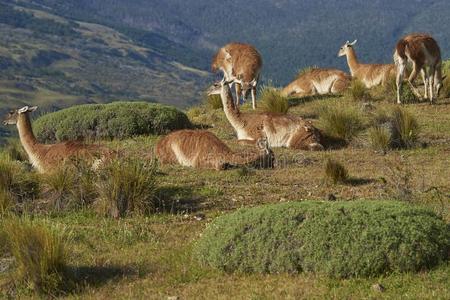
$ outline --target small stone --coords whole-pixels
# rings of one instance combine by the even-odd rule
[[[178,300],[181,299],[177,296],[169,296],[168,295],[167,300]]]
[[[335,195],[331,193],[327,196],[328,201],[336,201],[337,199]]]
[[[372,288],[373,290],[379,292],[383,292],[385,291],[385,287],[378,283],[374,284],[373,283]]]
[[[194,216],[194,218],[196,221],[200,221],[204,220],[206,216],[203,214],[198,214]]]

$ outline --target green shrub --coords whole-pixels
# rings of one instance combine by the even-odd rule
[[[364,124],[359,112],[353,108],[349,107],[339,106],[324,106],[320,109],[319,114],[320,123],[325,134],[335,138],[350,141],[361,132],[364,128]]]
[[[20,140],[19,139],[15,139],[9,138],[3,150],[12,160],[14,160],[28,162],[28,158],[26,153],[21,144]]]
[[[328,159],[325,168],[325,177],[326,181],[330,181],[335,184],[340,183],[345,183],[348,179],[349,178],[347,169],[340,163],[331,159]]]
[[[99,139],[126,138],[138,135],[149,134],[164,134],[170,131],[185,128],[191,128],[192,125],[186,115],[182,112],[173,107],[157,104],[141,102],[116,102],[108,104],[91,104],[75,106],[52,113],[47,114],[37,119],[34,123],[34,130],[37,137],[40,141],[50,142],[66,140],[89,139]]]
[[[353,79],[349,87],[346,92],[350,99],[354,101],[360,101],[358,102],[368,101],[372,100],[369,90],[365,85],[364,83],[357,79]]]
[[[286,114],[289,108],[289,102],[287,97],[282,96],[279,90],[273,87],[268,86],[264,86],[260,93],[260,100],[262,108],[267,112],[278,113]]]
[[[345,278],[353,276],[376,276],[392,272],[410,272],[431,268],[448,259],[450,247],[450,232],[446,223],[431,211],[394,201],[312,202],[304,201],[262,206],[254,208],[241,209],[236,212],[219,217],[210,224],[195,245],[194,254],[202,266],[208,266],[229,272],[262,273],[275,273],[286,272],[290,273],[309,272],[320,273],[339,278]]]
[[[397,106],[392,112],[392,142],[394,147],[401,148],[412,148],[417,144],[419,132],[420,127],[415,117],[407,111]]]
[[[402,103],[415,103],[419,101],[417,97],[413,92],[409,84],[405,81],[404,81],[402,85],[401,94],[401,99]],[[396,79],[394,76],[390,76],[386,82],[384,86],[386,96],[387,94],[391,99],[396,99],[397,96],[397,92]]]
[[[100,175],[101,177],[98,187],[99,197],[96,203],[97,211],[103,215],[111,216],[116,218],[132,215],[142,215],[148,213],[154,212],[156,208],[156,200],[155,196],[156,184],[156,173],[157,169],[155,163],[150,163],[135,159],[128,159],[130,160],[115,161],[105,168]]]
[[[386,152],[387,151],[391,148],[391,133],[389,129],[384,126],[377,126],[369,128],[369,129],[367,133],[369,143],[372,149],[376,151]]]
[[[16,271],[15,276],[15,281],[25,283],[28,287],[36,291],[46,293],[52,293],[60,287],[63,281],[63,272],[65,265],[66,256],[64,231],[60,227],[52,226],[44,222],[33,221],[28,219],[12,219],[4,222],[4,231],[7,238],[9,250],[15,258]]]

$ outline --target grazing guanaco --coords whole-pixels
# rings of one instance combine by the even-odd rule
[[[30,113],[36,110],[36,106],[31,107],[26,106],[9,112],[3,123],[6,125],[16,125],[17,127],[21,143],[27,154],[30,162],[35,169],[40,173],[48,173],[53,171],[63,164],[67,159],[76,158],[90,160],[94,167],[111,155],[112,152],[108,149],[97,145],[90,145],[72,141],[55,144],[40,144],[37,140],[33,132],[30,117]]]
[[[251,93],[253,110],[256,108],[256,91],[262,65],[262,57],[255,47],[248,44],[238,43],[229,43],[218,50],[213,59],[211,68],[214,73],[220,70],[224,73],[224,78],[228,81],[234,81],[236,92],[236,106],[239,106],[240,99],[241,95],[246,100],[249,90]]]
[[[384,85],[390,78],[394,78],[396,73],[394,64],[360,64],[357,58],[356,53],[353,47],[356,44],[357,40],[356,40],[351,43],[348,41],[341,47],[338,53],[338,57],[346,56],[351,75],[352,77],[360,80],[368,88],[370,88],[382,84]]]
[[[302,118],[297,116],[272,113],[241,113],[234,103],[229,84],[226,80],[222,80],[209,88],[208,95],[216,94],[220,94],[225,114],[230,123],[236,132],[238,140],[243,143],[250,143],[254,144],[260,138],[266,137],[270,147],[286,147],[295,149],[310,150],[323,150],[322,140],[322,136],[319,130],[314,127],[311,122],[307,121]]]
[[[292,82],[284,88],[282,89],[281,94],[284,96],[295,96],[299,97],[328,94],[338,94],[343,92],[350,85],[351,77],[343,71],[335,69],[327,69],[313,68],[301,74]]]
[[[442,65],[440,48],[435,39],[429,35],[424,33],[408,34],[398,41],[394,54],[394,61],[397,67],[397,75],[396,79],[397,91],[397,103],[401,103],[400,97],[403,78],[404,78],[408,62],[412,62],[412,71],[408,78],[408,82],[417,97],[422,98],[420,94],[414,85],[414,81],[420,71],[425,85],[424,99],[429,98],[431,103],[433,103],[434,98],[438,96],[442,85]]]
[[[250,151],[245,151],[241,153],[234,152],[214,134],[205,130],[180,130],[171,133],[163,138],[157,143],[156,150],[156,156],[161,164],[178,164],[189,167],[222,170],[233,167],[244,166],[249,166],[261,168],[273,167],[274,163],[274,154],[264,139],[258,140],[258,150]]]

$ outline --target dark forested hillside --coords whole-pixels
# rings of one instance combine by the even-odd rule
[[[130,0],[126,1],[108,0],[35,0],[34,3],[46,5],[55,9],[61,14],[94,19],[123,26],[153,31],[180,43],[201,53],[212,53],[214,48],[232,40],[246,41],[255,44],[263,53],[265,61],[264,77],[280,84],[285,84],[301,68],[309,65],[346,67],[344,59],[336,58],[337,50],[344,41],[359,39],[357,50],[361,60],[375,62],[391,62],[393,45],[400,36],[411,31],[426,31],[432,33],[440,42],[445,58],[450,55],[450,22],[448,17],[450,13],[450,2],[446,0],[399,0],[395,1],[385,0],[347,0],[343,1],[331,0],[250,0],[246,1],[230,0],[226,1],[208,0],[187,1],[183,0]],[[203,62],[194,62],[198,68],[203,68],[210,58],[206,54]]]

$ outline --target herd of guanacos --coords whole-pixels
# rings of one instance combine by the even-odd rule
[[[183,166],[221,170],[241,166],[252,166],[262,168],[274,168],[275,157],[271,147],[283,147],[302,150],[324,150],[326,145],[322,134],[311,122],[295,115],[258,112],[240,112],[239,105],[241,96],[245,99],[251,93],[252,105],[256,109],[256,90],[262,65],[262,58],[258,51],[251,45],[239,43],[230,43],[218,50],[212,62],[212,69],[215,73],[220,70],[224,75],[223,80],[212,85],[208,90],[208,95],[219,94],[221,98],[225,115],[236,133],[239,143],[258,146],[238,153],[234,151],[212,133],[206,130],[181,130],[173,132],[159,140],[154,153],[160,164],[179,164]],[[429,99],[433,104],[442,86],[442,63],[440,49],[434,38],[427,34],[409,34],[398,41],[394,53],[394,64],[362,64],[358,62],[353,46],[357,43],[348,41],[340,48],[338,56],[346,56],[351,76],[340,70],[315,68],[301,74],[280,92],[285,96],[303,96],[340,93],[348,87],[352,78],[357,78],[369,88],[386,82],[391,76],[395,76],[397,88],[397,103],[401,103],[400,91],[408,64],[412,64],[412,70],[407,80],[413,91],[420,98]],[[75,157],[90,160],[95,168],[113,159],[119,159],[117,152],[99,144],[88,144],[72,141],[53,144],[42,144],[38,142],[32,130],[30,114],[38,108],[26,106],[8,113],[4,125],[17,125],[21,143],[27,154],[31,164],[39,173],[49,173],[57,169],[67,160]],[[414,84],[415,79],[420,72],[424,81],[425,93],[422,97]],[[234,84],[236,94],[234,98],[230,87]]]

